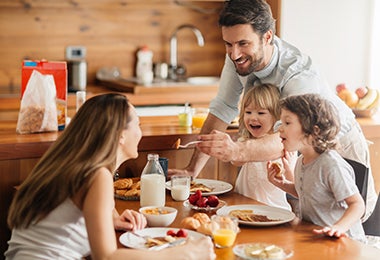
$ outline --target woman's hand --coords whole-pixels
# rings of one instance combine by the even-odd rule
[[[138,212],[133,210],[125,210],[119,215],[115,208],[114,213],[114,226],[115,230],[130,230],[134,231],[137,230],[142,229],[147,226],[147,222],[145,216],[144,216]]]

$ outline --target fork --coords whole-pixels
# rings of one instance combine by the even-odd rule
[[[192,141],[184,145],[179,144],[177,145],[176,146],[177,150],[179,148],[186,148],[192,145],[202,142],[203,141],[197,140],[199,141]]]
[[[146,235],[144,236],[139,234],[135,232],[128,232],[131,234],[137,237],[144,239],[146,241],[150,238],[152,237]]]

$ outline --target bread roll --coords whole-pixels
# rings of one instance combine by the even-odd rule
[[[197,219],[200,223],[201,224],[203,224],[211,222],[210,217],[205,213],[195,213],[193,216],[193,218]]]
[[[180,224],[182,228],[193,230],[197,230],[200,226],[201,225],[199,221],[196,219],[192,217],[187,217],[183,219]]]
[[[211,230],[212,225],[211,222],[207,222],[209,223],[204,223],[199,226],[196,230],[197,232],[207,235],[212,236],[212,228]]]

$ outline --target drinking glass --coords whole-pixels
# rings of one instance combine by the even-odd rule
[[[230,247],[234,244],[237,234],[239,231],[238,223],[238,219],[235,217],[224,215],[225,216],[217,215],[213,215],[211,218],[211,227],[212,235],[214,242],[214,243],[217,248],[221,248]]]
[[[178,201],[182,201],[187,200],[190,194],[190,187],[191,177],[189,176],[172,176],[171,179],[171,195],[174,200]]]
[[[207,117],[209,111],[208,108],[195,108],[191,111],[193,111],[192,120],[192,127],[195,129],[201,129]]]

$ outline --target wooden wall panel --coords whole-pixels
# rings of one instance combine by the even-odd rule
[[[216,10],[210,13],[197,12],[187,7],[178,5],[172,0],[149,1],[133,0],[80,0],[76,1],[64,0],[30,0],[24,1],[2,0],[0,4],[0,54],[2,58],[0,62],[0,93],[18,93],[21,79],[21,61],[27,59],[65,60],[64,52],[67,45],[83,45],[87,47],[88,76],[88,83],[95,83],[95,73],[101,67],[118,66],[121,70],[123,76],[133,76],[137,50],[139,46],[146,44],[154,51],[154,62],[169,61],[169,38],[177,26],[184,24],[192,24],[199,28],[205,37],[205,44],[203,48],[199,47],[195,37],[190,30],[181,31],[178,35],[178,55],[179,63],[185,64],[189,75],[219,75],[223,64],[225,50],[217,24],[218,13],[223,2],[194,3],[208,10]]]
[[[25,59],[65,60],[65,46],[72,45],[83,45],[87,47],[88,77],[88,83],[95,83],[95,73],[99,68],[115,66],[119,67],[124,77],[134,76],[135,58],[138,47],[147,44],[154,52],[154,62],[169,62],[169,40],[176,27],[183,24],[192,24],[199,28],[205,37],[205,46],[201,48],[197,44],[195,37],[189,30],[181,31],[178,35],[178,53],[179,64],[185,64],[189,76],[200,75],[219,76],[223,64],[225,51],[217,21],[219,12],[223,4],[223,0],[210,1],[138,0],[48,0],[27,0],[23,1],[1,0],[0,8],[0,94],[19,93],[21,78],[21,63]],[[279,21],[281,0],[269,0],[268,2],[272,7],[274,16]]]

